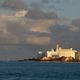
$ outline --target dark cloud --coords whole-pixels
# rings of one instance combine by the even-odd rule
[[[0,14],[0,36],[2,39],[1,40],[1,44],[3,40],[3,43],[18,43],[16,44],[23,43],[21,44],[26,43],[28,43],[28,41],[30,45],[31,44],[30,41],[31,43],[30,38],[32,40],[34,37],[34,41],[32,41],[34,44],[36,39],[37,41],[36,45],[40,45],[38,44],[44,45],[41,43],[45,42],[43,43],[45,43],[44,46],[46,44],[47,44],[48,41],[49,44],[50,42],[50,37],[46,35],[50,33],[49,29],[48,29],[51,25],[55,25],[56,24],[56,20],[40,20],[26,19],[25,17],[23,18],[19,18],[13,15],[2,14],[1,16]],[[42,41],[42,42],[39,40],[40,38]],[[45,41],[47,38],[47,43],[46,41]]]
[[[46,3],[45,4],[53,2],[56,3],[67,2],[71,1],[69,0],[42,0],[42,3]]]
[[[0,0],[0,8],[3,3],[3,0]]]
[[[58,17],[58,15],[54,12],[47,12],[49,11],[45,12],[43,11],[41,7],[42,5],[38,3],[34,2],[35,3],[31,3],[31,5],[27,7],[27,3],[26,5],[23,0],[4,0],[4,1],[1,6],[2,8],[7,9],[5,8],[12,10],[25,10],[23,9],[28,10],[28,14],[27,17],[33,19],[57,19]]]
[[[58,17],[56,13],[54,12],[49,12],[45,14],[45,18],[48,19],[58,19]]]
[[[51,45],[51,44],[55,45],[55,44],[59,43],[66,46],[66,45],[69,46],[74,45],[73,47],[75,47],[76,44],[76,49],[77,47],[78,49],[77,45],[78,46],[80,45],[78,44],[80,39],[79,37],[80,31],[77,31],[76,27],[75,29],[73,25],[72,26],[68,25],[66,27],[65,23],[64,25],[60,25],[59,22],[58,24],[56,19],[47,18],[49,19],[40,19],[42,20],[36,19],[38,20],[34,19],[18,18],[14,17],[16,16],[10,16],[6,15],[4,16],[0,16],[0,23],[1,21],[0,26],[1,24],[0,29],[0,36],[1,44],[3,40],[3,42],[12,43],[20,43],[18,44],[23,43],[21,44],[25,43],[24,44],[43,45],[47,44],[47,43]],[[35,43],[35,39],[36,41],[38,43]],[[34,39],[33,41],[31,40]],[[45,41],[46,40],[48,41]],[[75,42],[76,40],[76,43]]]
[[[39,8],[43,6],[43,5],[37,2],[32,2],[30,5],[30,7],[38,7]]]
[[[80,19],[76,19],[72,21],[72,26],[73,24],[72,30],[74,30],[78,32],[80,32]]]
[[[72,25],[79,27],[80,27],[80,19],[77,19],[72,21]]]
[[[42,6],[44,6],[38,3],[35,2],[31,4],[30,7],[29,9],[28,7],[29,11],[27,17],[34,19],[57,19],[58,17],[57,13],[48,11],[44,11],[44,9],[42,9]]]
[[[49,0],[42,0],[42,3],[49,3]]]
[[[70,26],[62,25],[57,25],[53,27],[51,27],[51,31],[52,35],[51,33],[53,41],[55,41],[56,45],[58,42],[61,46],[69,48],[69,47],[73,47],[75,49],[79,49],[80,47],[79,43],[80,39],[80,34],[79,36],[80,32],[79,31],[73,32],[75,31],[71,31],[70,28],[69,30]]]
[[[3,8],[11,9],[12,11],[12,9],[15,10],[22,10],[27,9],[27,7],[25,3],[24,4],[23,0],[4,0],[3,4],[0,6]]]
[[[44,14],[42,10],[38,7],[39,8],[35,7],[31,7],[29,10],[27,17],[34,19],[40,19],[44,18]]]
[[[54,12],[44,12],[40,7],[36,7],[34,6],[30,8],[28,13],[27,17],[34,19],[57,19],[58,17],[56,13]]]
[[[58,3],[59,3],[63,0],[42,0],[42,3],[46,3],[45,4],[53,2]]]

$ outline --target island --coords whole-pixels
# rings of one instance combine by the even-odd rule
[[[57,44],[55,49],[52,48],[51,50],[47,51],[45,52],[47,53],[42,53],[44,52],[40,51],[37,53],[37,57],[35,58],[28,59],[20,60],[18,61],[48,61],[61,62],[80,62],[80,51],[74,50],[71,48],[65,49],[61,47]]]

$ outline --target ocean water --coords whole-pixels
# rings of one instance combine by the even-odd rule
[[[80,80],[80,63],[65,63],[57,62],[59,63],[51,62],[36,62],[32,61],[34,62],[29,61],[25,62],[20,62],[14,61],[16,62],[0,62],[0,80]]]

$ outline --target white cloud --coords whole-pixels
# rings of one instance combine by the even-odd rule
[[[16,12],[15,16],[18,17],[25,17],[28,13],[28,11],[27,10],[24,10]]]

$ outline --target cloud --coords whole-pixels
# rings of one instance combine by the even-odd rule
[[[32,19],[58,19],[58,17],[56,13],[54,12],[49,12],[51,11],[47,12],[49,11],[45,12],[40,8],[42,7],[38,5],[37,6],[35,2],[35,5],[31,5],[31,8],[30,6],[29,11],[27,17],[31,18]]]
[[[49,29],[51,25],[56,25],[57,24],[57,20],[50,19],[49,21],[49,19],[47,20],[41,19],[43,20],[36,20],[23,17],[16,17],[16,16],[12,14],[13,15],[8,14],[10,15],[6,14],[0,14],[0,36],[1,40],[0,38],[0,43],[11,43],[18,44],[22,43],[23,45],[23,43],[28,44],[29,41],[29,45],[30,44],[33,44],[32,42],[30,43],[29,39],[30,40],[31,37],[34,38],[34,41],[33,41],[35,45],[36,44],[39,45],[45,43],[45,44],[49,43],[50,39],[50,38],[45,35],[44,36],[41,34],[50,34],[50,30]],[[38,34],[41,36],[36,37],[36,34]],[[43,40],[44,41],[40,42],[41,38]],[[33,35],[33,36],[30,35],[34,34]],[[36,39],[36,42],[34,42],[35,41]],[[26,40],[27,38],[28,40]]]
[[[72,21],[72,25],[80,27],[80,19],[76,19]]]
[[[38,45],[47,45],[51,43],[51,38],[46,36],[43,37],[42,35],[42,37],[33,35],[30,35],[30,36],[26,38],[26,41],[31,44]]]
[[[42,3],[49,3],[49,0],[42,0]]]
[[[76,32],[80,31],[80,19],[74,19],[76,20],[72,20],[72,27],[70,29],[73,31],[78,31]]]
[[[33,19],[57,19],[58,17],[56,13],[54,12],[52,12],[48,11],[50,12],[45,12],[41,7],[42,5],[38,3],[34,2],[35,3],[31,3],[31,5],[27,6],[27,4],[24,4],[26,3],[22,0],[4,0],[2,4],[1,2],[1,7],[5,9],[15,10],[13,11],[18,10],[19,11],[24,10],[28,10],[29,11],[27,16],[26,17]]]
[[[27,7],[26,4],[21,0],[4,0],[4,1],[1,6],[3,8],[11,9],[12,11],[12,9],[15,10],[24,10],[25,9],[26,11]]]
[[[72,25],[71,25],[69,29],[70,31],[77,32],[80,30],[80,28],[76,26]]]
[[[80,32],[80,31],[74,31],[70,30],[71,26],[67,25],[58,25],[60,24],[57,25],[53,27],[51,27],[51,30],[50,28],[52,35],[51,33],[52,41],[54,41],[56,45],[57,43],[61,45],[63,46],[61,47],[67,47],[65,48],[73,47],[75,49],[79,49],[80,45],[79,46],[80,34],[79,36]],[[54,44],[53,42],[51,43]]]
[[[70,0],[42,0],[42,3],[48,4],[46,3],[53,3],[51,2],[55,3],[59,3],[64,1],[68,2]]]
[[[78,34],[80,33],[78,30],[80,30],[77,28],[79,28],[78,26],[74,26],[70,24],[69,25],[67,21],[66,23],[62,21],[62,22],[57,19],[34,19],[23,17],[19,18],[13,15],[12,13],[12,15],[8,14],[10,15],[6,14],[0,14],[0,43],[8,43],[21,44],[25,44],[40,45],[44,45],[48,44],[48,45],[52,43],[53,45],[58,43],[58,42],[63,45],[63,44],[68,46],[69,45],[75,45],[75,41],[77,41],[76,46],[80,46],[78,45],[79,39],[80,39]],[[76,37],[78,38],[75,38]]]
[[[18,17],[25,17],[28,13],[28,11],[26,10],[22,10],[24,11],[20,11],[16,12],[15,16]]]
[[[27,24],[26,25],[32,26],[28,28],[30,29],[29,30],[32,32],[39,32],[46,33],[50,33],[49,28],[51,25],[56,25],[57,23],[57,21],[55,20],[32,20]],[[30,24],[31,23],[33,24]]]

